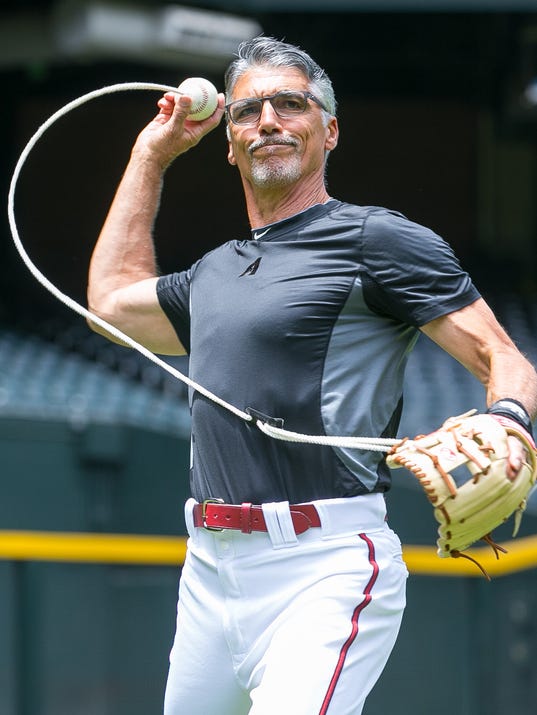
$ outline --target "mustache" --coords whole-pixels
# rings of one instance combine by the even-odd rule
[[[276,145],[284,145],[297,146],[297,141],[292,138],[288,137],[261,137],[252,143],[248,149],[248,151],[251,155],[253,151],[254,151],[265,146]]]

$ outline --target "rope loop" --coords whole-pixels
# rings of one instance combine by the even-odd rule
[[[93,322],[167,372],[210,400],[231,412],[244,421],[253,422],[263,433],[272,438],[286,441],[383,452],[387,452],[401,440],[377,438],[312,435],[305,435],[280,428],[255,418],[248,412],[244,411],[222,399],[188,377],[160,358],[141,344],[111,324],[82,306],[55,286],[33,263],[24,247],[19,234],[15,216],[15,193],[20,174],[32,150],[47,130],[61,118],[75,109],[92,100],[102,96],[122,91],[145,90],[166,92],[171,91],[178,93],[177,87],[155,83],[130,82],[110,85],[87,93],[66,104],[53,114],[40,126],[27,143],[16,164],[10,184],[8,196],[8,216],[12,237],[16,248],[25,265],[37,281],[57,299],[67,307],[88,321]]]

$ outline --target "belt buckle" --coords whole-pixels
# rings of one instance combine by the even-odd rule
[[[202,525],[206,530],[218,532],[221,532],[225,529],[218,527],[208,526],[206,521],[207,517],[206,509],[208,504],[224,504],[224,500],[220,498],[209,498],[202,501],[202,512],[201,516],[202,520]]]

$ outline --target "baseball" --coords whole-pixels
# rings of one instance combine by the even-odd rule
[[[195,77],[184,80],[179,86],[177,91],[192,98],[192,112],[186,118],[194,121],[200,121],[211,116],[217,107],[217,91],[214,85],[209,81],[200,77]]]

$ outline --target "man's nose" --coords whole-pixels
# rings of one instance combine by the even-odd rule
[[[279,117],[273,107],[270,101],[266,100],[262,104],[261,112],[258,124],[259,131],[270,132],[281,130],[281,122]]]

